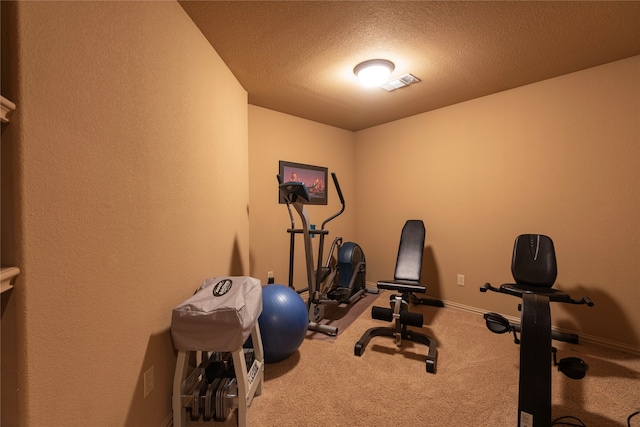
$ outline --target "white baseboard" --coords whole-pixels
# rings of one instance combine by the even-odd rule
[[[576,331],[553,327],[552,330],[554,330],[565,333],[578,334],[581,341],[593,343],[609,348],[637,355],[640,355],[640,347],[614,341]],[[474,307],[448,301],[443,301],[445,307],[449,307],[468,312],[479,315],[484,315],[487,311]],[[511,322],[519,323],[520,319],[512,316],[502,315]]]
[[[575,334],[579,335],[581,341],[593,343],[609,348],[636,355],[640,355],[640,347],[618,342],[587,334],[582,333],[578,331],[573,331],[555,327],[551,329],[561,332]],[[488,312],[482,309],[454,302],[442,300],[445,306],[472,313],[478,315],[483,315]],[[511,322],[518,323],[520,322],[520,318],[504,315],[503,316]],[[366,285],[372,288],[377,288],[377,282],[371,282],[367,281]]]

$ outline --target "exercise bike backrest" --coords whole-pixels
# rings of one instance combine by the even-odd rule
[[[514,245],[511,270],[514,280],[518,284],[544,288],[550,288],[554,285],[557,275],[557,267],[554,247],[553,242],[548,236],[536,234],[524,234],[517,237]]]

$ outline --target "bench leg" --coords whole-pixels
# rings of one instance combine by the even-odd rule
[[[187,372],[189,351],[179,350],[177,358],[173,386],[172,406],[173,414],[173,427],[186,427],[186,409],[182,404],[182,387]]]

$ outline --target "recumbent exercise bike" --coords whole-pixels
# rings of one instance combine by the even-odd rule
[[[553,241],[546,235],[524,234],[517,237],[514,245],[511,270],[516,284],[504,284],[497,288],[486,282],[480,289],[481,292],[491,291],[519,297],[522,301],[518,308],[521,312],[521,324],[511,323],[499,314],[491,312],[484,314],[488,330],[499,334],[513,332],[515,343],[520,345],[520,367],[518,413],[518,427],[548,427],[551,423],[551,353],[553,357],[553,363],[563,374],[573,379],[583,379],[589,367],[583,360],[575,357],[564,358],[557,362],[556,352],[551,339],[578,344],[578,335],[551,330],[550,302],[595,305],[587,296],[579,300],[573,299],[566,293],[552,288],[557,277],[557,266]],[[520,331],[520,339],[515,333]]]

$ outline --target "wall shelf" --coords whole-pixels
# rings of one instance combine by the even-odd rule
[[[13,102],[1,96],[0,97],[0,104],[1,110],[0,121],[3,123],[8,123],[11,112],[15,110],[16,106]]]
[[[0,286],[1,294],[13,288],[13,284],[12,283],[14,278],[19,275],[20,269],[16,267],[8,267],[0,269]]]
[[[0,293],[4,293],[5,291],[10,290],[13,286],[12,281],[20,272],[19,268],[15,267],[7,267],[5,268],[0,268]],[[16,106],[13,102],[9,100],[2,96],[0,96],[0,121],[3,123],[8,123],[11,112],[15,110]]]

